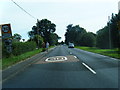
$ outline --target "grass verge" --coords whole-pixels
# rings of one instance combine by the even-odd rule
[[[77,46],[74,48],[82,49],[83,50],[92,52],[100,54],[107,56],[109,56],[115,58],[120,59],[120,52],[118,48],[114,49],[99,49],[95,47],[85,47]]]
[[[26,59],[36,54],[41,52],[43,50],[41,49],[36,49],[36,50],[25,53],[18,56],[14,56],[7,58],[3,58],[2,61],[2,69],[4,69],[16,63]]]
[[[33,51],[28,52],[17,56],[12,56],[8,58],[4,58],[0,61],[2,61],[2,69],[4,69],[12,65],[24,60],[35,55],[35,54],[39,54],[38,53],[46,51],[46,49],[44,48],[40,48],[42,49],[37,49]],[[56,46],[50,46],[49,49],[54,47]]]

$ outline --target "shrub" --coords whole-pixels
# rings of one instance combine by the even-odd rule
[[[36,47],[36,43],[32,41],[30,42],[17,42],[12,44],[13,46],[13,53],[12,51],[13,55],[15,55],[16,56],[26,52],[34,50]]]
[[[18,56],[16,55],[21,55],[22,54],[33,50],[36,49],[36,43],[32,41],[30,42],[13,42],[12,45],[12,53],[8,53],[6,50],[6,48],[4,44],[2,46],[2,53],[3,51],[2,57],[5,58],[12,56],[10,55]]]

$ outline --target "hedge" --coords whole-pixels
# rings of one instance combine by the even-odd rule
[[[10,53],[10,54],[6,52],[6,48],[5,48],[3,43],[3,48],[2,49],[3,53],[2,57],[5,58],[11,56],[9,55],[14,55],[15,56],[20,55],[27,52],[34,50],[36,47],[36,43],[32,41],[30,42],[13,42],[12,45],[12,53]]]

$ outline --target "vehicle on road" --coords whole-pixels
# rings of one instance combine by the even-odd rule
[[[73,43],[69,43],[68,48],[74,48],[74,44]]]

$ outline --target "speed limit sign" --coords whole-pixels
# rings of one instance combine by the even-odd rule
[[[6,33],[9,31],[9,27],[7,26],[2,26],[2,30],[5,34]]]
[[[2,24],[4,25],[0,25],[1,33],[2,33],[2,37],[3,39],[7,39],[11,37],[12,37],[11,27],[10,24]]]

